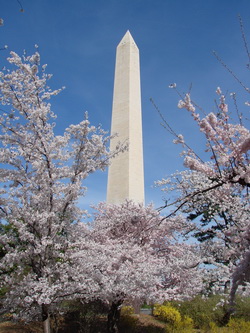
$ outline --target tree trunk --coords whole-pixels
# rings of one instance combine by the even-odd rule
[[[48,306],[43,304],[42,307],[42,315],[43,327],[44,333],[52,333],[50,323],[50,315],[48,310]]]
[[[228,306],[222,320],[222,323],[224,326],[227,325],[231,317],[231,316],[235,311],[235,300],[236,292],[238,287],[238,283],[234,281],[233,282],[230,293],[229,298]]]
[[[118,300],[118,301],[112,303],[110,310],[108,314],[107,331],[107,333],[117,333],[118,331],[117,323],[118,323],[120,316],[120,314],[121,306],[123,302],[122,300]]]
[[[134,307],[135,314],[140,314],[141,302],[141,300],[139,299],[135,299],[132,303],[133,309]]]

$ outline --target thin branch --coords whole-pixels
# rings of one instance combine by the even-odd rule
[[[168,123],[164,117],[160,110],[155,103],[153,99],[154,98],[150,98],[150,101],[158,113],[162,120],[163,120],[164,124],[161,124],[169,133],[178,139],[179,139],[179,136],[177,134]],[[195,153],[195,152],[186,142],[182,142],[183,145],[188,149],[203,163],[205,162]]]
[[[225,182],[220,182],[212,186],[206,188],[202,190],[196,191],[195,192],[190,194],[185,197],[184,197],[183,201],[179,199],[174,202],[173,202],[170,204],[163,206],[162,209],[172,206],[179,202],[181,202],[179,206],[172,212],[166,216],[162,218],[162,221],[174,215],[178,211],[188,202],[193,198],[198,195],[202,193],[205,193],[209,191],[217,188],[223,185],[224,183]]]
[[[246,92],[250,93],[250,89],[243,84],[243,83],[234,73],[223,61],[214,50],[213,53],[215,57],[221,64],[234,78],[244,89],[245,91],[246,89]]]
[[[221,174],[220,166],[218,162],[217,157],[215,153],[211,143],[209,139],[208,142],[208,143],[212,152],[216,165],[220,175],[221,178],[222,176],[222,172]]]
[[[245,49],[248,57],[248,60],[249,62],[247,67],[249,68],[250,62],[250,53],[248,48],[248,44],[246,38],[245,32],[244,29],[244,25],[242,19],[240,15],[238,15],[240,26],[241,34],[244,44]]]
[[[239,121],[240,125],[243,126],[242,119],[242,113],[240,113],[238,107],[236,99],[236,94],[234,93],[232,93],[231,96],[233,99],[236,111]]]
[[[21,0],[17,0],[17,1],[20,6],[20,12],[24,12],[24,10],[22,5],[20,1]]]
[[[164,123],[165,125],[164,127],[169,133],[178,138],[178,135],[177,134],[167,122],[157,105],[155,103],[153,99],[154,98],[150,98],[150,101],[158,113],[160,117]]]

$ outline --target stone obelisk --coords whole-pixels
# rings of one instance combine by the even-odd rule
[[[111,161],[108,174],[107,199],[108,203],[120,204],[127,199],[140,203],[144,203],[144,179],[143,156],[142,127],[141,104],[140,73],[139,54],[139,50],[128,30],[117,47],[114,85],[112,115],[111,134],[117,133],[118,136],[112,139],[110,145],[111,151],[115,148],[118,141],[123,142],[127,141],[129,145],[128,149],[125,153],[121,153]]]

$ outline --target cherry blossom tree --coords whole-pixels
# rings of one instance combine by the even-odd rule
[[[6,291],[3,301],[4,308],[12,312],[14,316],[30,319],[37,317],[43,318],[45,333],[50,331],[49,318],[54,306],[63,299],[79,294],[86,298],[94,289],[87,280],[81,284],[74,278],[76,269],[73,260],[77,235],[83,239],[89,232],[81,222],[85,212],[78,207],[77,200],[87,192],[83,182],[89,175],[97,170],[104,170],[112,157],[125,148],[120,145],[115,152],[111,152],[106,148],[110,138],[100,127],[91,126],[87,116],[81,123],[69,126],[62,135],[54,135],[55,116],[48,101],[52,96],[59,94],[60,90],[51,90],[47,85],[51,75],[45,73],[46,66],[40,66],[40,57],[37,51],[34,55],[21,57],[12,51],[8,60],[11,68],[0,71],[0,99],[1,105],[0,128],[0,163],[1,191],[0,207],[1,227],[0,234],[1,256],[0,263],[1,285]],[[81,228],[81,235],[76,232]],[[78,223],[82,226],[77,228]]]
[[[200,261],[199,252],[195,246],[188,245],[181,242],[179,236],[187,227],[186,220],[180,217],[165,219],[150,205],[145,207],[129,200],[119,205],[101,203],[96,207],[97,211],[91,227],[94,243],[99,246],[99,255],[90,255],[96,271],[93,275],[100,286],[100,291],[96,293],[97,297],[110,305],[108,332],[115,332],[115,327],[119,314],[119,308],[125,301],[160,302],[166,300],[190,297],[201,290],[202,283],[201,272],[199,266]],[[81,259],[81,251],[77,254]]]
[[[248,152],[250,148],[250,132],[242,123],[241,116],[236,124],[230,119],[225,97],[218,87],[216,91],[219,96],[218,110],[217,114],[211,112],[202,118],[196,110],[195,104],[191,100],[190,94],[186,94],[179,102],[178,107],[188,110],[197,124],[199,129],[204,135],[206,139],[206,146],[205,150],[209,157],[208,161],[203,161],[186,143],[182,135],[176,135],[175,143],[183,144],[184,164],[187,170],[174,174],[171,178],[159,180],[158,185],[163,186],[163,191],[170,193],[175,193],[176,197],[173,202],[167,202],[166,206],[171,210],[168,216],[174,216],[178,213],[184,213],[191,222],[190,234],[202,242],[203,262],[212,265],[213,269],[208,271],[209,282],[217,291],[228,286],[231,280],[231,304],[234,300],[236,290],[242,285],[244,290],[250,292],[246,285],[249,281],[249,269],[248,262],[250,241],[249,234],[249,214],[250,208],[249,203],[250,169]]]

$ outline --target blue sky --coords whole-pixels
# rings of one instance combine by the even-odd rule
[[[162,194],[160,190],[153,188],[154,181],[183,169],[182,159],[179,155],[181,149],[172,143],[172,137],[160,126],[161,121],[149,100],[151,96],[169,123],[177,133],[182,133],[192,147],[201,154],[204,147],[201,135],[187,112],[176,108],[179,98],[174,91],[168,88],[169,84],[175,82],[181,92],[187,91],[192,83],[192,97],[206,112],[215,111],[216,87],[220,86],[224,92],[238,92],[239,107],[243,113],[249,112],[244,103],[247,97],[232,77],[213,56],[212,51],[216,51],[227,65],[247,84],[249,72],[246,68],[247,58],[242,40],[237,16],[240,14],[245,24],[246,36],[250,38],[250,0],[90,0],[20,0],[25,12],[20,12],[20,4],[15,0],[0,0],[0,15],[4,20],[4,25],[0,30],[0,46],[8,45],[8,50],[0,52],[0,66],[4,65],[10,49],[20,54],[25,50],[29,53],[35,52],[34,44],[38,44],[42,63],[48,64],[47,71],[54,75],[50,83],[52,88],[67,87],[62,93],[51,101],[53,111],[58,115],[56,131],[60,135],[68,125],[82,121],[85,110],[89,112],[89,120],[96,125],[101,124],[105,130],[110,130],[115,57],[116,47],[126,31],[130,31],[140,50],[143,124],[146,202],[154,202],[156,206],[161,205]],[[106,199],[106,191],[107,173],[94,173],[87,181],[88,192],[82,203],[85,207]]]

